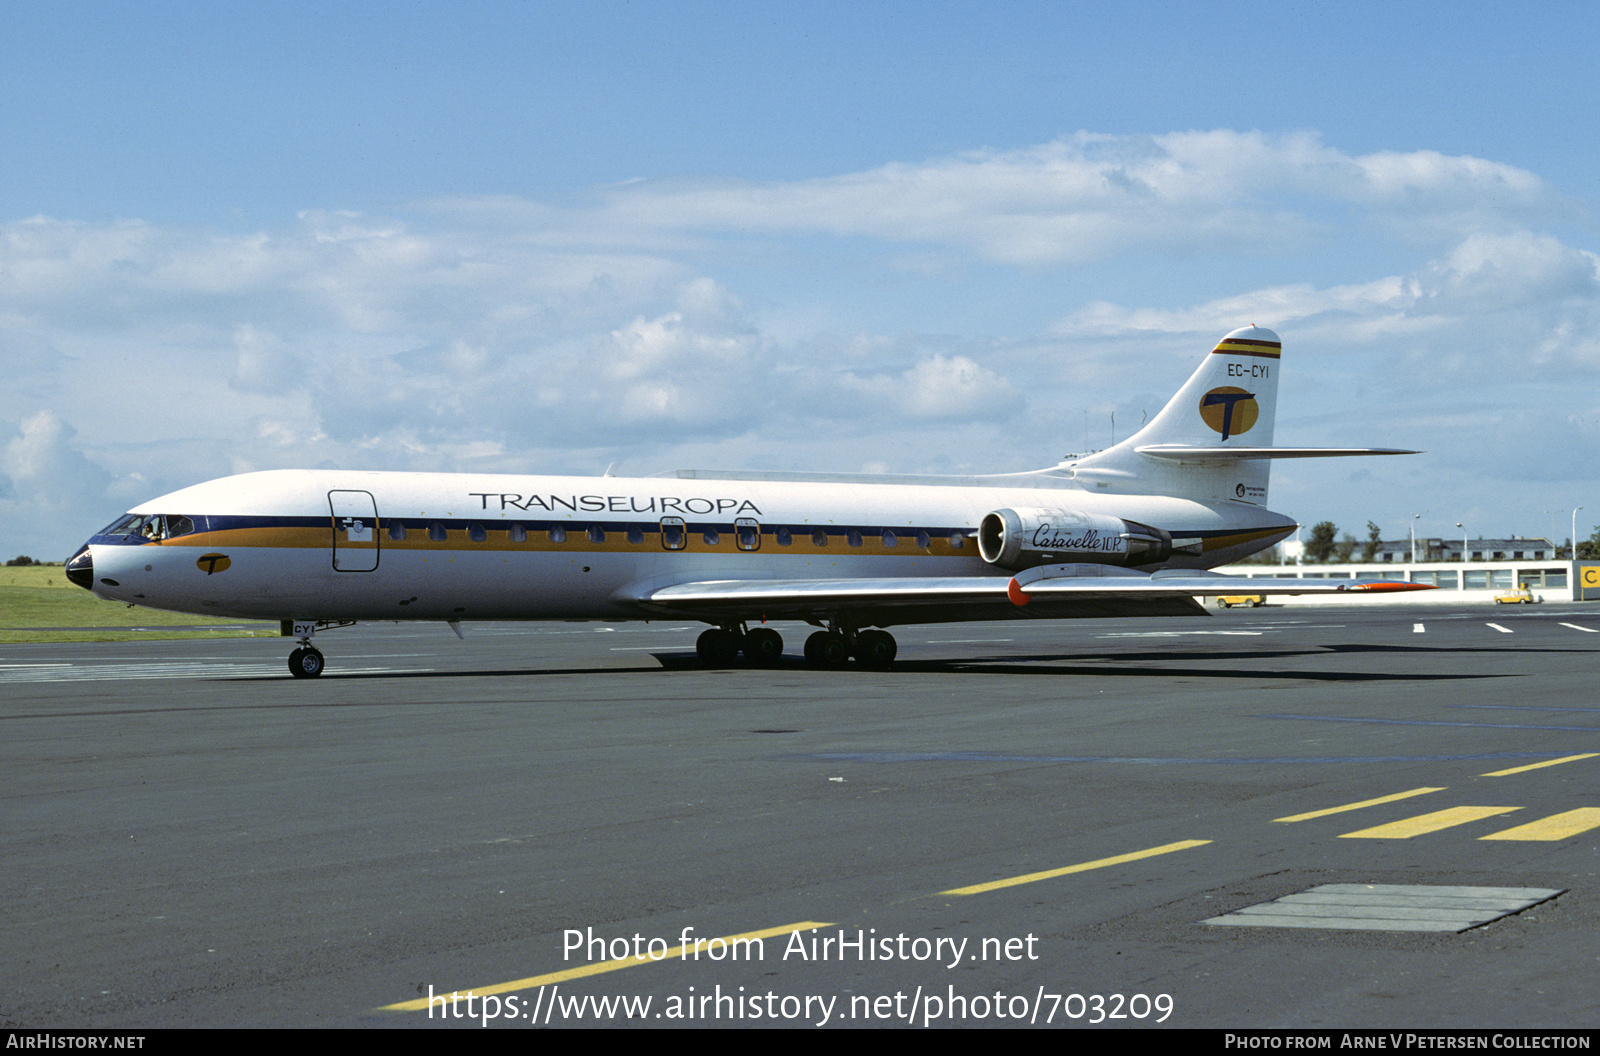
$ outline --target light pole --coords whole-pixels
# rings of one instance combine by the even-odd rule
[[[1467,533],[1461,522],[1456,522],[1456,527],[1463,530],[1463,549],[1461,559],[1464,564],[1468,560]]]
[[[1570,546],[1569,559],[1576,560],[1576,549],[1577,545],[1576,532],[1576,513],[1580,511],[1583,507],[1579,506],[1573,509],[1572,514],[1572,534],[1570,542]]]
[[[1416,553],[1415,530],[1415,524],[1416,520],[1420,519],[1421,514],[1415,514],[1410,526],[1411,544],[1411,564],[1415,565],[1417,562]]]

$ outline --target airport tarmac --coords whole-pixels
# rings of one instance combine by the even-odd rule
[[[12,1027],[371,1026],[472,1028],[553,1025],[1283,1027],[1594,1027],[1600,1024],[1600,796],[1600,605],[1364,607],[1231,610],[1209,619],[1025,622],[897,628],[901,658],[890,671],[809,669],[796,656],[807,628],[780,624],[791,658],[778,668],[705,670],[692,661],[697,626],[684,623],[495,625],[369,625],[317,636],[330,666],[317,681],[287,676],[288,639],[7,646],[0,649],[0,745],[6,774],[0,844],[9,903],[0,932],[0,1022]],[[1376,895],[1380,907],[1318,916],[1319,927],[1251,926],[1246,910],[1318,888]],[[1530,907],[1466,930],[1368,930],[1362,919],[1408,927],[1489,890],[1533,890]]]

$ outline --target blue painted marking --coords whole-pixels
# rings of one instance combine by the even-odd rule
[[[884,763],[944,762],[1107,763],[1149,765],[1253,765],[1475,761],[1560,758],[1563,752],[1509,752],[1403,756],[1270,757],[1248,758],[1054,756],[1030,756],[977,752],[824,752],[779,757],[796,761]]]
[[[1548,712],[1600,713],[1600,708],[1576,708],[1499,705],[1453,705],[1449,707],[1469,709],[1494,710],[1538,711]]]
[[[1277,714],[1256,716],[1262,718],[1341,723],[1474,728],[1560,731],[1570,732],[1600,733],[1600,728],[1588,727],[1522,724],[1508,724],[1366,718]]]

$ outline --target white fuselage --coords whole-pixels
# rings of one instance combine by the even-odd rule
[[[1199,543],[1143,570],[1213,567],[1265,548],[1294,530],[1294,521],[1253,504],[1098,491],[1046,472],[979,484],[822,482],[668,477],[632,478],[321,471],[269,471],[219,479],[172,493],[131,510],[189,526],[180,534],[92,538],[93,591],[103,597],[152,607],[227,617],[334,620],[639,619],[655,614],[633,600],[644,588],[693,581],[1010,576],[981,557],[974,536],[986,514],[1007,507],[1049,507],[1140,522]]]

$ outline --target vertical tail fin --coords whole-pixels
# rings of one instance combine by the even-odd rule
[[[1234,499],[1260,505],[1266,501],[1270,462],[1266,459],[1208,461],[1198,450],[1192,463],[1169,454],[1157,459],[1141,454],[1138,449],[1162,446],[1186,449],[1266,448],[1272,445],[1281,349],[1280,337],[1272,331],[1252,325],[1227,334],[1162,410],[1135,435],[1111,448],[1077,460],[1068,466],[1087,486],[1134,493],[1156,492],[1202,500]]]

